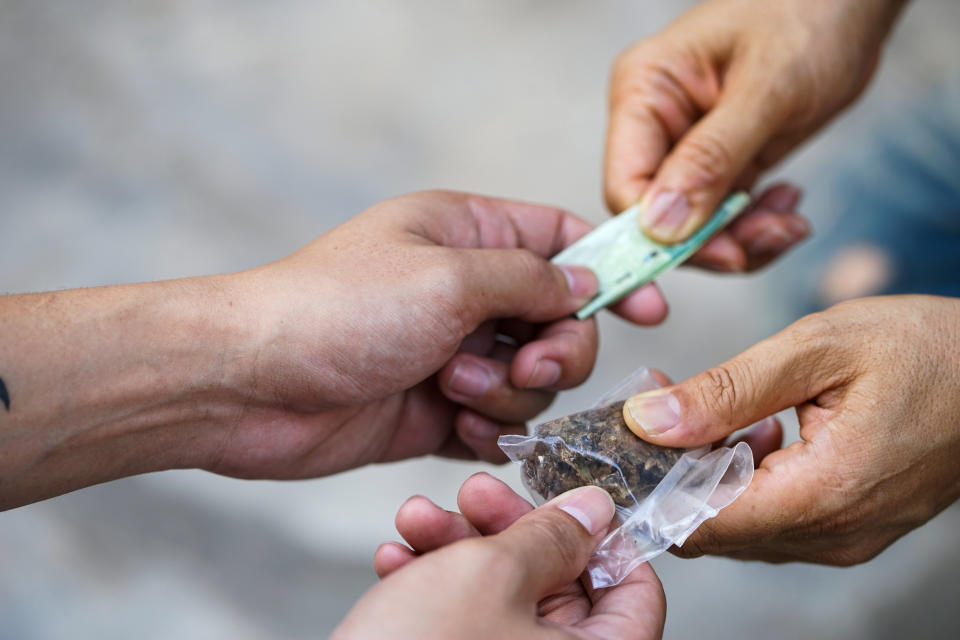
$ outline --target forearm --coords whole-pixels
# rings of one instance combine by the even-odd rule
[[[0,297],[0,372],[10,405],[0,405],[0,509],[11,508],[118,477],[166,469],[202,466],[238,410],[229,382],[231,366],[240,355],[230,345],[241,344],[238,328],[229,322],[232,302],[224,286],[227,276]]]

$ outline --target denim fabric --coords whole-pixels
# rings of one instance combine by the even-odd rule
[[[806,258],[802,278],[799,313],[807,313],[824,307],[819,289],[824,270],[838,253],[854,245],[872,245],[886,253],[892,264],[891,278],[876,294],[920,293],[960,297],[960,76],[954,81],[937,89],[916,104],[878,126],[874,134],[864,138],[860,149],[852,151],[828,180],[829,204],[839,213],[828,229],[818,229]]]

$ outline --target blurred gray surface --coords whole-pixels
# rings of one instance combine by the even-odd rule
[[[601,221],[600,174],[608,64],[621,47],[657,29],[690,2],[508,1],[242,1],[0,0],[0,290],[14,292],[177,277],[242,269],[284,255],[380,199],[420,188],[446,187],[554,203]],[[420,492],[451,508],[461,481],[484,465],[424,460],[357,470],[340,476],[299,483],[242,482],[195,472],[176,472],[123,480],[0,515],[0,640],[32,638],[323,638],[374,578],[369,561],[378,541],[394,538],[392,515],[405,497]],[[667,638],[911,638],[960,637],[960,556],[956,544],[960,515],[955,507],[865,566],[845,570],[667,558],[655,561],[668,593]],[[661,328],[640,331],[604,317],[598,370],[584,387],[561,396],[545,418],[581,408],[639,364],[657,366],[681,378],[730,356],[790,321],[779,276],[804,267],[801,253],[763,275],[731,280],[685,271],[662,279],[673,313]],[[781,170],[808,187],[808,210],[818,227],[829,226],[830,199],[816,187],[877,117],[944,78],[960,55],[960,2],[928,0],[913,7],[896,35],[879,78],[865,101]],[[514,483],[513,468],[493,470]]]

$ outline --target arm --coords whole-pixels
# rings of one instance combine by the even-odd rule
[[[175,281],[0,297],[0,324],[4,338],[0,344],[0,372],[10,403],[0,414],[0,508],[8,508],[54,496],[76,488],[130,475],[172,468],[208,466],[210,447],[235,418],[239,397],[226,384],[231,363],[242,356],[238,347],[248,341],[249,333],[230,311],[229,277],[212,277]]]
[[[522,432],[524,421],[546,408],[557,390],[581,383],[590,373],[596,353],[596,325],[569,317],[596,289],[596,279],[586,268],[557,268],[545,260],[588,230],[590,225],[559,209],[460,194],[427,191],[383,202],[282,260],[241,273],[164,282],[0,297],[0,373],[10,404],[0,409],[0,508],[9,508],[119,477],[171,468],[200,468],[236,477],[285,479],[320,476],[361,465],[428,454],[504,461],[495,439],[502,433]],[[621,304],[621,314],[639,323],[658,322],[667,311],[659,294],[651,285]]]

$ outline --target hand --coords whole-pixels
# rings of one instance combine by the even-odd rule
[[[380,546],[375,557],[375,568],[384,580],[361,599],[335,634],[335,638],[389,637],[394,638],[598,638],[651,639],[661,637],[666,606],[661,584],[648,564],[642,565],[617,587],[593,591],[577,580],[593,550],[606,532],[615,510],[607,493],[592,486],[570,491],[536,510],[503,483],[485,474],[476,474],[463,485],[457,500],[464,515],[444,511],[422,496],[410,499],[397,514],[397,528],[414,549],[393,542]]]
[[[801,440],[779,450],[780,430],[773,426],[754,455],[763,459],[750,487],[735,502],[699,528],[678,552],[688,557],[707,553],[773,561],[802,560],[835,565],[851,565],[869,560],[901,536],[929,520],[960,496],[960,300],[923,296],[900,296],[856,300],[805,318],[731,360],[679,384],[630,398],[623,412],[630,428],[648,441],[668,446],[694,446],[716,441],[749,424],[788,407],[796,406]]]
[[[597,344],[595,321],[579,322],[569,315],[595,293],[596,279],[586,268],[553,266],[546,259],[587,231],[590,225],[559,209],[453,193],[431,192],[401,197],[378,205],[287,258],[247,272],[172,281],[0,297],[0,400],[0,510],[120,477],[173,468],[201,468],[238,477],[298,478],[322,475],[376,461],[393,460],[430,453],[503,461],[495,440],[500,433],[522,432],[524,421],[546,408],[556,391],[581,383],[593,367]],[[640,324],[661,321],[667,309],[656,287],[647,286],[617,305],[617,312]]]
[[[585,268],[557,268],[545,260],[590,229],[588,224],[559,209],[455,193],[431,192],[399,197],[376,206],[287,258],[237,277],[238,296],[261,328],[233,386],[247,392],[243,414],[224,439],[211,471],[247,477],[292,478],[325,474],[374,461],[388,461],[431,453],[499,462],[506,461],[495,442],[501,433],[523,433],[525,421],[547,408],[556,391],[583,383],[593,367],[597,347],[596,322],[576,320],[569,315],[597,292],[595,276]],[[657,289],[647,287],[619,305],[619,313],[638,323],[658,323],[667,310]]]
[[[613,66],[610,94],[610,117],[605,164],[605,193],[611,211],[620,212],[642,197],[645,207],[641,222],[648,235],[664,242],[679,242],[699,227],[731,189],[750,188],[759,176],[825,124],[862,92],[878,63],[882,44],[905,0],[782,0],[758,3],[752,0],[711,0],[698,5],[661,32],[623,52]],[[761,195],[755,208],[706,245],[694,262],[716,269],[740,271],[761,266],[809,234],[806,220],[790,212],[800,195],[795,188],[781,185]]]

